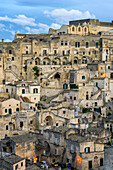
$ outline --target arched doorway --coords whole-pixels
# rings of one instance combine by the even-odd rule
[[[56,79],[60,79],[60,74],[58,73],[56,73],[54,77]]]

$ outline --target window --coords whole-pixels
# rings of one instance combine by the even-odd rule
[[[32,63],[33,62],[30,62],[30,66]]]
[[[46,56],[47,54],[47,50],[43,50],[43,55]]]
[[[106,54],[108,54],[108,48],[106,51]]]
[[[95,102],[95,106],[97,106],[97,102]]]
[[[22,94],[25,94],[25,89],[22,89]]]
[[[82,79],[85,79],[85,76],[82,76]]]
[[[28,49],[28,46],[26,46],[26,49]]]
[[[63,114],[67,113],[65,112],[67,111],[63,111]]]
[[[7,109],[5,109],[5,113],[7,113]]]
[[[81,32],[81,28],[79,26],[78,31]]]
[[[72,100],[72,96],[70,96],[71,101]]]
[[[63,46],[63,41],[61,41],[61,45]]]
[[[12,61],[14,61],[14,57],[12,57]]]
[[[65,40],[65,46],[69,45],[68,44],[67,40],[66,42]]]
[[[33,88],[33,93],[38,93],[38,89],[36,87],[34,90]]]
[[[19,169],[18,168],[18,163],[15,167],[15,170]]]
[[[103,70],[103,67],[101,67],[101,70]]]
[[[57,53],[57,50],[54,50],[54,55],[58,54]]]
[[[19,108],[16,108],[16,111],[19,111]]]
[[[74,100],[76,100],[76,97],[74,97]]]
[[[89,56],[91,54],[90,50],[89,52]]]
[[[23,162],[21,162],[21,168],[23,166]]]
[[[73,26],[72,29],[73,33],[75,30],[75,28]]]
[[[37,52],[34,53],[37,54]]]
[[[9,108],[9,114],[12,114],[12,110],[13,109]]]
[[[58,123],[56,123],[56,126],[58,126]]]
[[[9,69],[11,69],[11,66],[9,66]]]
[[[103,166],[103,158],[100,158],[100,166]]]
[[[30,124],[33,124],[33,121],[31,119]]]
[[[108,69],[110,69],[110,66],[108,66]]]
[[[8,130],[8,125],[6,125],[6,130]]]
[[[96,86],[98,86],[98,82],[96,82]]]
[[[98,42],[96,42],[96,48],[98,48]]]
[[[6,89],[6,93],[8,93],[8,89]]]
[[[90,147],[86,147],[85,150],[86,153],[90,153]]]
[[[89,43],[87,41],[86,43],[86,48],[90,47],[89,46]]]
[[[9,54],[12,54],[12,50],[9,50]]]
[[[30,145],[29,143],[27,147],[28,149],[29,151],[30,149]]]
[[[26,54],[28,54],[28,51],[26,51]]]
[[[23,126],[23,122],[21,120],[20,124],[20,128],[24,127]]]
[[[83,51],[83,55],[85,55],[85,51]]]
[[[75,47],[80,47],[80,42],[76,42],[75,45]]]

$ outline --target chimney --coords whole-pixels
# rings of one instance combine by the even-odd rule
[[[2,39],[2,43],[4,43],[4,39]]]

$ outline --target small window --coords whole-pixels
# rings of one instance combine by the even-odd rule
[[[21,162],[21,168],[23,166],[23,162]]]
[[[58,126],[58,123],[56,123],[56,126]]]
[[[89,56],[91,54],[90,50],[89,52]]]
[[[7,109],[5,109],[5,113],[7,113]]]
[[[85,150],[86,153],[90,153],[90,147],[86,147]]]
[[[34,53],[37,54],[37,52]]]
[[[9,50],[9,54],[12,54],[12,50]]]
[[[81,28],[79,26],[78,31],[81,32]]]
[[[74,97],[74,100],[76,100],[76,97]]]
[[[8,125],[6,125],[6,130],[8,130]]]
[[[65,46],[69,45],[68,44],[67,40],[66,42],[65,40]]]
[[[30,144],[28,144],[28,150],[30,150]]]
[[[85,79],[85,76],[82,76],[82,79]]]
[[[30,62],[30,66],[32,63],[33,62]]]
[[[101,67],[101,70],[103,70],[103,67]]]
[[[18,168],[18,163],[15,167],[15,170],[19,169]]]
[[[63,46],[63,41],[61,41],[61,45]]]
[[[83,55],[85,55],[85,51],[83,51]]]
[[[43,55],[46,56],[47,54],[47,50],[43,50]]]
[[[75,30],[75,28],[73,26],[72,29],[73,33]]]
[[[96,48],[98,48],[98,42],[96,42]]]
[[[54,55],[58,54],[57,53],[57,50],[54,50]]]
[[[22,89],[22,94],[25,94],[25,89]]]
[[[87,41],[86,43],[86,48],[90,47],[89,46],[89,43]]]
[[[9,66],[10,71],[11,70],[11,66]]]
[[[26,54],[28,54],[28,51],[26,51]]]
[[[33,121],[31,119],[30,124],[33,124]]]
[[[72,96],[70,96],[71,101],[72,100]]]
[[[26,49],[28,49],[28,46],[26,46]]]
[[[97,106],[97,102],[95,102],[95,106]]]
[[[76,42],[75,45],[75,47],[80,47],[80,42]]]
[[[110,69],[110,66],[108,66],[108,69]]]
[[[63,114],[67,113],[65,112],[67,111],[63,111]]]
[[[8,89],[6,89],[6,93],[8,93]]]
[[[14,57],[12,57],[12,61],[14,61]]]
[[[38,93],[38,89],[36,87],[34,90],[33,88],[33,93]]]

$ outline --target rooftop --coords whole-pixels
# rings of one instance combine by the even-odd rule
[[[15,164],[25,159],[23,158],[22,158],[16,155],[8,155],[10,156],[6,156],[2,159],[5,159],[3,160],[13,165],[14,164]]]

